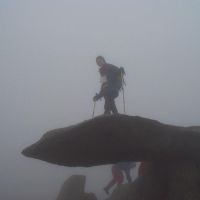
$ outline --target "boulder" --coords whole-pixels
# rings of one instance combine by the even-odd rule
[[[86,177],[82,175],[74,175],[72,176],[64,182],[63,186],[62,186],[58,196],[56,200],[97,200],[96,196],[92,193],[86,193],[84,192],[85,188],[85,185]]]
[[[103,115],[70,127],[53,130],[46,133],[39,141],[23,150],[23,155],[60,165],[69,166],[92,166],[127,161],[162,161],[185,160],[200,160],[200,134],[194,129],[186,127],[180,127],[161,123],[158,121],[137,116],[117,115]]]
[[[83,197],[85,186],[85,176],[81,175],[73,175],[68,179],[66,180],[61,188],[60,192],[57,198],[57,200],[76,200],[83,199]]]

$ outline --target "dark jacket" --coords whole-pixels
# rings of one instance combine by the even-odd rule
[[[106,76],[108,85],[112,84],[116,84],[116,82],[120,82],[119,81],[121,74],[120,68],[117,67],[111,64],[105,64],[104,66],[99,69],[99,72],[101,76]]]
[[[105,76],[107,80],[106,82],[102,84],[101,89],[99,95],[99,97],[108,97],[115,98],[117,97],[122,84],[121,81],[121,73],[120,68],[117,67],[111,64],[107,64],[107,63],[99,69],[99,72],[102,77]]]

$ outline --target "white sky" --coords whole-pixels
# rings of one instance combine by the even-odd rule
[[[110,174],[109,168],[105,166],[92,169],[70,169],[53,165],[23,157],[20,153],[22,149],[40,138],[45,131],[52,129],[67,126],[82,121],[91,117],[93,105],[92,97],[100,88],[98,69],[95,63],[95,56],[104,55],[107,61],[118,66],[124,66],[127,73],[126,79],[127,85],[125,92],[127,113],[155,119],[167,123],[184,126],[195,125],[200,125],[200,111],[199,107],[200,99],[199,87],[200,83],[200,22],[200,0],[170,0],[166,1],[154,0],[126,0],[122,1],[106,0],[99,1],[93,0],[59,0],[55,1],[49,0],[0,0],[0,121],[0,199],[9,200],[33,199],[54,200],[62,182],[72,173],[83,173],[88,174],[88,185],[89,191],[97,192],[99,197],[104,194],[100,190],[108,181]],[[97,106],[96,115],[103,113],[103,102],[99,102]],[[123,112],[122,95],[117,100],[118,109]]]

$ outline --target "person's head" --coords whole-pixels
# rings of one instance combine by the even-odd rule
[[[97,56],[96,59],[96,61],[97,65],[101,67],[105,65],[106,63],[105,59],[103,59],[105,58],[101,56]]]

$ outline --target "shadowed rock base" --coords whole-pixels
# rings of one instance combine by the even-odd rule
[[[194,162],[176,162],[168,163],[162,162],[164,163],[154,163],[148,173],[138,177],[133,183],[123,185],[115,189],[111,195],[107,200],[167,200],[200,200],[200,169],[198,165]]]

